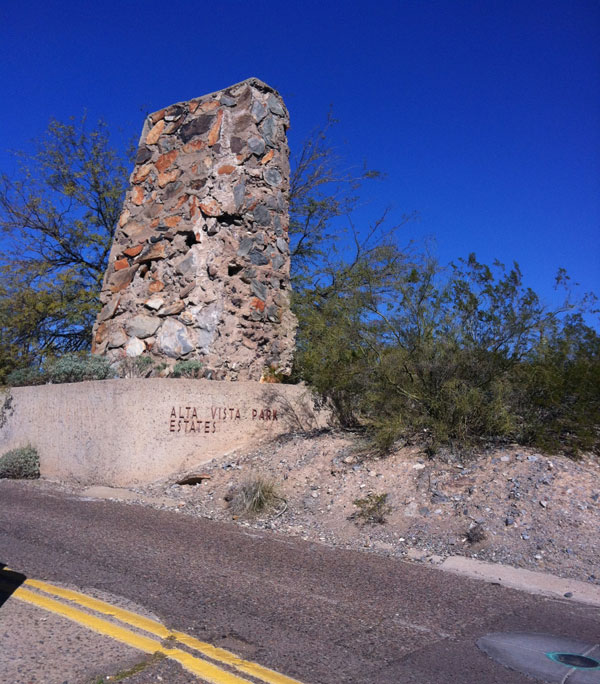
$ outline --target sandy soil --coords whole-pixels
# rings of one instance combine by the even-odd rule
[[[600,584],[600,461],[590,454],[577,462],[560,455],[551,457],[515,446],[489,451],[463,463],[449,456],[429,460],[415,447],[401,448],[382,460],[366,457],[359,438],[349,433],[329,432],[311,435],[289,435],[249,452],[234,452],[195,471],[204,477],[199,484],[177,485],[181,476],[126,492],[114,491],[112,498],[177,510],[185,514],[230,521],[334,545],[437,563],[449,555],[464,555]],[[242,485],[260,478],[273,482],[285,505],[279,499],[270,511],[254,516],[234,515],[227,499]],[[370,495],[387,494],[385,523],[367,523],[359,514],[361,509],[353,503]]]

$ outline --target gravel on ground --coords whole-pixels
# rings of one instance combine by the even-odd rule
[[[586,453],[578,462],[563,455],[549,455],[514,445],[486,450],[465,460],[444,452],[429,460],[417,446],[404,446],[381,458],[370,456],[359,436],[344,431],[325,431],[312,434],[289,434],[252,450],[234,452],[191,471],[145,486],[108,492],[109,498],[178,511],[182,514],[222,520],[344,548],[358,549],[422,562],[441,563],[446,556],[462,555],[600,584],[600,458]],[[271,483],[279,497],[268,510],[252,515],[234,514],[230,502],[241,487],[259,479]],[[65,483],[40,483],[36,486],[56,486],[85,495],[88,490]],[[187,478],[195,484],[177,484]]]

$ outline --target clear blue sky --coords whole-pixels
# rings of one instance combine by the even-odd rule
[[[330,104],[340,122],[333,140],[350,164],[367,163],[387,174],[386,179],[369,187],[357,217],[359,223],[375,218],[389,206],[391,222],[416,209],[421,219],[405,229],[406,240],[435,237],[437,255],[443,263],[474,251],[481,260],[518,261],[530,285],[551,300],[553,275],[561,265],[587,290],[600,291],[600,0],[410,0],[358,2],[333,0],[188,2],[56,0],[4,2],[0,11],[0,132],[0,171],[15,171],[8,149],[25,149],[32,138],[42,133],[51,117],[64,119],[87,110],[91,119],[104,118],[116,133],[115,143],[140,133],[144,113],[222,88],[254,75],[280,90],[291,112],[290,144],[295,151],[310,130],[324,121]]]

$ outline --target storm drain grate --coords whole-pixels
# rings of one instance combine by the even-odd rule
[[[568,667],[580,669],[596,669],[600,668],[600,662],[584,655],[569,653],[550,652],[546,654],[551,660],[562,664]]]
[[[548,634],[525,632],[498,632],[488,634],[477,640],[477,646],[500,665],[550,684],[600,684],[600,643],[588,642],[576,638]]]

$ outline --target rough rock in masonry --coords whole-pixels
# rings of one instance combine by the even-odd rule
[[[170,106],[149,116],[144,126],[134,168],[113,243],[101,293],[102,308],[94,326],[92,352],[115,359],[145,355],[170,367],[181,360],[201,360],[206,378],[255,381],[273,373],[289,373],[294,346],[296,320],[290,310],[288,213],[289,157],[286,135],[290,117],[279,94],[260,80],[252,78],[220,91]]]

